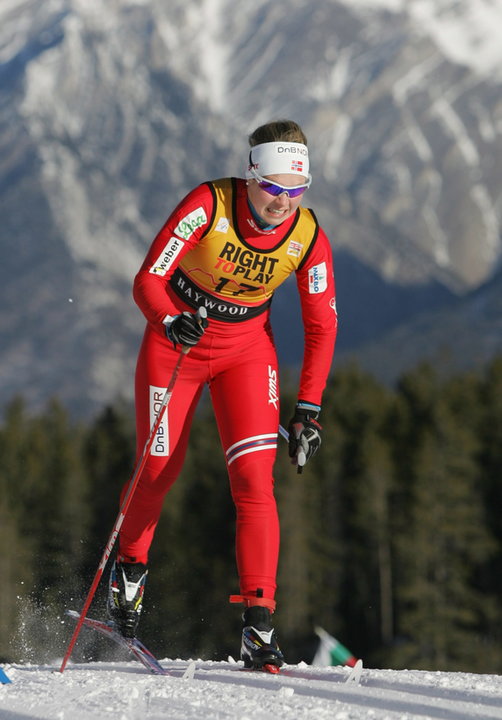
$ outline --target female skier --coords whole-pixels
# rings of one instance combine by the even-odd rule
[[[297,402],[289,427],[289,454],[299,471],[320,446],[322,430],[318,422],[322,396],[333,357],[337,323],[331,247],[313,212],[299,205],[311,181],[306,137],[297,123],[280,119],[257,128],[249,138],[250,150],[244,179],[228,178],[205,182],[191,191],[177,206],[155,238],[134,281],[134,299],[148,321],[137,363],[135,388],[138,455],[143,450],[182,347],[189,347],[143,472],[120,531],[117,557],[110,575],[109,612],[123,635],[134,636],[139,621],[150,547],[165,496],[181,472],[192,418],[204,384],[208,385],[226,461],[231,491],[236,510],[236,557],[240,584],[239,593],[229,599],[244,604],[241,657],[247,667],[281,666],[284,661],[272,626],[279,546],[279,526],[274,490],[273,467],[276,455],[279,420],[278,364],[270,323],[270,306],[274,290],[294,272],[301,302],[305,338],[304,355]]]

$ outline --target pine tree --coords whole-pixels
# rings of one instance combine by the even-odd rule
[[[3,547],[9,547],[15,555],[15,565],[8,568],[3,577],[11,579],[10,593],[6,592],[10,598],[16,598],[16,607],[11,603],[4,617],[10,617],[11,652],[26,660],[34,652],[43,648],[49,634],[53,637],[54,624],[50,621],[60,615],[68,598],[76,589],[74,567],[78,565],[80,550],[82,504],[78,430],[71,425],[66,414],[56,402],[51,403],[47,410],[38,417],[28,416],[22,400],[16,399],[7,409],[5,424],[1,434],[2,466],[0,472],[1,484],[6,488],[2,496],[2,515],[8,519],[2,523]]]
[[[44,414],[32,420],[29,426],[29,436],[30,446],[27,458],[28,471],[26,479],[24,506],[25,511],[24,532],[31,537],[37,552],[37,561],[34,574],[34,595],[39,602],[60,605],[80,589],[80,583],[74,581],[78,575],[82,553],[81,540],[86,527],[87,515],[83,501],[85,496],[85,486],[80,459],[80,429],[71,422],[67,413],[56,400],[50,402]]]
[[[285,624],[287,642],[301,636],[303,643],[295,652],[305,651],[305,639],[308,633],[312,636],[316,625],[323,627],[368,659],[372,651],[392,637],[392,568],[391,564],[388,509],[391,473],[388,449],[384,436],[388,393],[355,366],[339,371],[325,392],[321,420],[323,427],[321,450],[309,462],[302,475],[296,476],[279,459],[276,466],[281,516],[282,535],[279,586],[281,602],[281,626]],[[302,659],[293,654],[293,660]]]
[[[25,511],[22,490],[26,482],[27,468],[27,456],[29,445],[27,427],[29,420],[24,401],[16,396],[6,408],[3,427],[0,432],[0,456],[2,460],[0,467],[0,539],[2,550],[0,557],[0,575],[2,579],[2,591],[0,595],[0,657],[7,659],[18,659],[17,650],[12,642],[24,611],[26,600],[32,588],[33,567],[34,563],[33,546],[23,530],[24,513]]]
[[[395,424],[395,448],[401,497],[396,507],[395,540],[394,545],[397,562],[398,627],[403,639],[402,644],[393,652],[393,660],[398,665],[444,669],[472,669],[474,660],[471,649],[472,638],[486,607],[486,601],[476,589],[473,578],[476,569],[492,552],[491,539],[485,528],[482,501],[476,485],[476,435],[457,415],[451,398],[430,367],[423,366],[401,381]]]
[[[495,539],[496,550],[480,570],[478,578],[479,590],[487,597],[494,596],[499,601],[493,603],[491,615],[487,611],[482,628],[482,640],[479,652],[485,654],[487,665],[492,669],[502,669],[502,659],[500,651],[502,644],[502,611],[499,599],[502,594],[502,575],[500,571],[502,564],[502,521],[500,509],[502,500],[502,357],[498,357],[489,365],[479,383],[478,410],[476,417],[479,441],[478,464],[478,481],[484,502],[487,527]]]
[[[104,549],[118,515],[120,494],[123,485],[129,481],[133,470],[135,451],[134,414],[132,409],[126,405],[118,404],[114,406],[107,406],[92,422],[85,433],[82,444],[82,461],[85,474],[86,499],[86,508],[88,515],[87,533],[84,539],[84,552],[82,573],[87,582],[91,582],[96,570],[97,563]],[[96,598],[104,602],[107,589],[102,587]]]
[[[343,531],[341,540],[345,549],[343,577],[339,592],[343,593],[342,613],[347,627],[344,638],[356,654],[364,653],[369,660],[375,649],[391,641],[393,634],[393,621],[392,562],[390,540],[390,514],[389,507],[392,489],[392,476],[388,447],[385,436],[389,393],[374,380],[354,367],[337,376],[338,389],[333,400],[333,410],[336,420],[335,437],[339,437],[341,495],[340,500],[342,511],[340,515]]]

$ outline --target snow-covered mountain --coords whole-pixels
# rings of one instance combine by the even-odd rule
[[[5,0],[0,6],[0,282],[2,302],[0,312],[0,403],[19,391],[35,406],[55,392],[77,409],[90,409],[121,394],[131,395],[133,366],[143,322],[130,297],[131,281],[154,234],[184,192],[206,178],[243,173],[248,132],[271,117],[293,117],[304,126],[311,144],[314,181],[308,200],[333,240],[335,251],[351,258],[347,279],[339,279],[340,305],[347,307],[341,347],[352,348],[362,340],[355,324],[361,316],[376,338],[391,322],[402,323],[422,309],[435,309],[452,293],[463,294],[489,281],[500,262],[502,205],[502,83],[502,0],[293,0],[284,2],[213,0],[113,0]],[[375,274],[391,313],[374,313],[381,299],[354,285],[363,272]]]

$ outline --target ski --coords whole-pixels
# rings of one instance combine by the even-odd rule
[[[281,673],[281,668],[278,666],[270,663],[266,663],[261,667],[245,667],[239,668],[244,672],[262,672],[276,675]]]
[[[126,638],[117,631],[113,622],[109,621],[105,622],[91,618],[85,617],[82,623],[87,627],[98,632],[128,651],[153,674],[176,677],[180,677],[180,670],[184,679],[193,679],[196,668],[196,663],[192,661],[188,662],[186,668],[167,669],[162,666],[150,650],[137,638]],[[312,679],[312,673],[302,671],[286,665],[283,669],[267,663],[263,668],[244,668],[232,658],[229,658],[228,665],[244,672],[273,674],[308,679]],[[346,678],[336,677],[336,681],[356,685],[360,683],[363,665],[360,659]],[[73,610],[66,610],[67,615],[76,620],[80,619],[80,614]],[[317,675],[315,679],[329,679]],[[209,669],[202,666],[197,669],[204,670]]]
[[[334,677],[330,677],[319,674],[315,674],[309,671],[306,672],[298,669],[294,666],[290,666],[286,665],[280,668],[273,665],[264,665],[263,668],[239,668],[243,671],[248,672],[261,672],[302,679],[308,679],[322,680],[331,682],[335,681],[347,684],[359,685],[363,669],[363,664],[362,660],[358,660],[353,668],[351,668],[350,673],[345,677],[338,675]]]
[[[348,675],[344,675],[337,673],[330,676],[320,673],[315,673],[315,666],[310,666],[310,669],[306,670],[295,665],[284,664],[281,668],[271,665],[264,665],[263,668],[252,668],[242,667],[242,663],[236,661],[232,656],[228,656],[227,662],[229,669],[239,670],[243,672],[264,672],[292,678],[321,681],[346,683],[347,684],[359,685],[361,679],[363,668],[363,661],[359,658],[351,669]],[[336,670],[336,666],[331,666],[330,669]],[[203,665],[198,669],[207,669]]]
[[[121,647],[127,650],[152,673],[158,675],[171,675],[170,672],[162,667],[157,659],[145,646],[138,638],[126,638],[117,631],[115,625],[111,621],[105,622],[91,618],[85,617],[82,623],[87,627],[93,629],[111,640]],[[67,614],[74,619],[78,620],[81,616],[78,612],[71,610],[66,610]]]
[[[278,674],[280,673],[280,669],[281,668],[276,665],[268,663],[265,663],[261,669],[262,671],[267,672],[270,674]]]
[[[344,681],[347,684],[359,685],[361,679],[363,668],[363,662],[360,658],[351,669],[349,674]],[[264,664],[262,668],[243,668],[243,670],[267,672],[271,674],[277,674],[292,675],[296,672],[271,664]],[[308,678],[308,673],[304,675]]]

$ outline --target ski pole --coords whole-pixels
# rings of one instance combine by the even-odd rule
[[[145,465],[156,435],[162,421],[166,409],[170,401],[180,368],[185,357],[192,347],[183,345],[180,352],[174,369],[155,420],[152,426],[141,456],[138,460],[134,469],[121,505],[112,531],[106,545],[83,607],[61,665],[59,672],[63,673],[74,647],[83,624],[84,620],[102,576],[106,565],[114,546]],[[199,320],[207,318],[207,313],[204,307],[200,307],[197,313]]]
[[[280,424],[279,425],[279,433],[285,440],[289,441],[289,434],[287,430]]]
[[[304,465],[306,461],[305,454],[302,450],[298,458],[304,460],[301,465],[298,461],[297,468],[297,474],[302,474]],[[289,434],[287,430],[279,423],[279,434],[287,441],[289,441]]]

